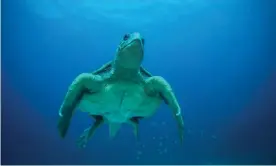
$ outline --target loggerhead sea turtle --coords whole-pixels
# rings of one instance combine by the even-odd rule
[[[149,117],[151,117],[157,110],[163,100],[172,110],[177,123],[181,142],[183,139],[183,133],[184,125],[180,107],[171,87],[167,81],[162,76],[153,76],[141,66],[144,56],[144,38],[137,32],[134,33],[125,34],[118,46],[114,60],[104,65],[100,68],[92,73],[83,73],[77,76],[70,86],[63,102],[60,108],[59,113],[58,129],[61,137],[64,138],[69,127],[71,119],[75,109],[78,108],[83,112],[87,112],[92,117],[96,120],[95,123],[85,130],[80,139],[81,146],[85,146],[88,139],[92,136],[94,132],[101,124],[105,123],[109,124],[109,132],[111,137],[114,137],[122,124],[128,123],[134,126],[134,133],[137,137],[139,119]]]

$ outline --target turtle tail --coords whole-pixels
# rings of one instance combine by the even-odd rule
[[[112,137],[112,139],[116,136],[118,132],[121,127],[121,123],[109,123],[109,135],[111,139]]]

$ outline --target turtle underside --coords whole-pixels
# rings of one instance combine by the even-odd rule
[[[103,117],[106,122],[111,123],[123,123],[128,122],[128,120],[134,117],[149,117],[153,115],[160,105],[161,101],[160,96],[150,96],[145,93],[145,84],[137,84],[132,82],[126,81],[116,81],[108,82],[108,80],[104,87],[99,92],[95,93],[88,93],[84,94],[80,102],[79,107],[81,111],[86,112],[90,115],[98,115]],[[108,63],[98,70],[94,71],[93,74],[101,75],[105,77],[111,74],[112,64]],[[144,80],[148,78],[152,75],[143,69],[140,72]]]

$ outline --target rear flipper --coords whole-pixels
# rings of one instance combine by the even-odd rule
[[[139,121],[144,117],[135,117],[131,118],[129,122],[133,127],[134,128],[133,131],[135,138],[139,141],[140,140],[139,131]]]
[[[93,136],[97,128],[99,128],[104,122],[103,117],[101,116],[92,116],[95,120],[94,124],[89,127],[86,129],[84,131],[79,138],[77,142],[79,148],[85,148],[89,139]]]

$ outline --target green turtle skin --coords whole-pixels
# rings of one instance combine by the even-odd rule
[[[116,54],[113,60],[107,63],[98,69],[91,73],[82,73],[76,77],[70,86],[59,111],[58,131],[63,139],[66,135],[73,115],[77,108],[86,113],[94,119],[95,119],[95,123],[85,130],[78,141],[80,146],[85,147],[88,140],[94,133],[96,129],[106,122],[109,126],[110,137],[114,137],[123,123],[128,123],[134,127],[134,134],[138,137],[138,127],[140,119],[150,117],[154,115],[163,101],[170,107],[177,122],[181,142],[183,139],[184,122],[181,113],[181,109],[170,85],[162,76],[154,76],[141,66],[144,56],[144,40],[140,34],[136,32],[134,33],[124,35],[116,51]]]

